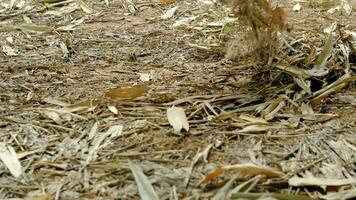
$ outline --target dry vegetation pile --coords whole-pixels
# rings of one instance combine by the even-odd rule
[[[312,0],[304,1],[228,0],[221,2],[210,0],[106,0],[102,1],[62,0],[31,1],[22,0],[0,1],[0,199],[253,199],[348,199],[356,197],[356,107],[355,93],[356,46],[355,1],[339,0],[327,1]]]

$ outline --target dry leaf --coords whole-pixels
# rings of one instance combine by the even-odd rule
[[[170,4],[176,2],[176,0],[160,0],[160,3],[165,4]]]
[[[314,98],[310,101],[310,105],[313,107],[315,107],[317,105],[324,99],[329,95],[346,86],[349,82],[356,81],[356,76],[352,76],[349,74],[345,74],[337,80],[331,84],[314,93],[315,98]],[[317,95],[319,96],[316,96]]]
[[[113,99],[132,100],[137,98],[141,96],[146,92],[148,91],[149,87],[146,85],[136,85],[136,86],[121,88],[114,89],[109,91],[105,93],[105,96]]]
[[[293,6],[292,10],[296,12],[300,11],[302,7],[301,6],[299,2]]]
[[[108,109],[113,113],[117,115],[118,113],[118,109],[114,106],[108,106]]]
[[[292,65],[286,64],[277,64],[275,67],[281,70],[283,70],[292,74],[296,75],[298,77],[306,78],[310,77],[310,76],[307,71],[301,68],[296,67]]]
[[[223,120],[234,119],[238,119],[239,117],[239,115],[235,114],[222,114],[217,116],[216,115],[215,120]]]
[[[22,167],[20,162],[17,157],[17,155],[14,149],[10,146],[5,145],[4,143],[0,143],[0,158],[4,164],[9,170],[12,175],[17,178],[18,177],[22,174]]]
[[[173,28],[177,28],[183,26],[188,25],[194,20],[198,17],[197,16],[193,16],[193,17],[184,18],[176,21],[172,26]]]
[[[98,132],[100,123],[98,122],[100,121],[96,121],[90,131],[88,135],[88,139],[90,140],[93,139]]]
[[[242,175],[248,176],[263,175],[269,178],[275,178],[279,177],[283,175],[284,174],[280,172],[268,167],[259,166],[252,164],[236,164],[238,165],[233,165],[217,168],[211,172],[206,175],[200,182],[199,180],[198,186],[199,186],[212,180],[221,174],[222,174],[226,172],[236,172]]]
[[[355,178],[339,179],[326,178],[308,177],[304,178],[298,177],[295,176],[295,177],[290,178],[288,182],[290,186],[335,186],[352,185],[356,184],[356,180]]]
[[[304,103],[300,106],[302,107],[300,108],[302,112],[302,118],[308,120],[316,120],[316,117],[312,107],[309,105]]]
[[[80,0],[76,0],[76,2],[81,8],[84,12],[88,14],[92,14],[94,12],[93,9],[88,6],[84,1]]]
[[[183,108],[175,107],[174,106],[172,107],[167,109],[167,117],[170,124],[173,128],[176,133],[178,133],[183,129],[185,129],[187,131],[189,131],[189,125],[185,112]]]
[[[44,98],[43,101],[47,103],[60,106],[65,107],[70,105],[70,104],[65,102],[58,99],[54,99],[50,97],[46,98]]]
[[[159,200],[159,198],[149,180],[145,174],[142,171],[139,166],[128,160],[129,166],[132,172],[139,191],[140,196],[142,200]]]
[[[52,110],[45,109],[44,111],[43,109],[43,113],[49,117],[51,119],[58,124],[61,124],[62,122],[62,120],[59,114],[56,112]]]
[[[151,79],[151,75],[148,73],[142,73],[144,74],[140,74],[140,80],[143,82],[147,82]]]
[[[8,45],[4,44],[3,46],[2,44],[2,50],[5,54],[7,56],[16,56],[18,55],[17,51]]]
[[[264,132],[269,130],[273,127],[262,124],[255,124],[253,125],[252,125],[245,127],[241,130],[237,131],[237,133],[255,133]]]
[[[239,117],[239,119],[247,121],[252,123],[261,124],[268,124],[268,120],[267,122],[266,120],[262,118],[258,118],[253,116],[242,114]]]
[[[162,15],[161,14],[161,19],[168,19],[173,17],[177,10],[178,10],[179,6],[176,6],[168,10]]]
[[[29,197],[25,198],[25,200],[53,200],[54,198],[51,194],[47,193],[43,194],[42,194]]]
[[[275,114],[285,106],[285,102],[283,98],[281,97],[280,97],[271,102],[269,106],[261,112],[262,117],[267,120],[270,120],[274,118]]]
[[[205,176],[197,185],[198,186],[199,186],[210,181],[211,181],[221,174],[222,174],[226,171],[225,170],[222,166],[221,168],[217,168],[211,172],[206,175]]]
[[[237,172],[243,175],[253,176],[258,175],[263,175],[269,178],[276,178],[281,176],[282,174],[282,173],[271,168],[262,166],[256,166],[258,165],[247,163],[249,164],[240,164],[229,166],[224,167],[225,170]]]
[[[55,30],[51,27],[47,26],[39,26],[35,24],[22,24],[18,26],[17,27],[17,28],[25,32],[38,33],[50,33],[54,31]]]

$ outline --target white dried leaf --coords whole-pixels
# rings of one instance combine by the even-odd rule
[[[351,105],[355,105],[356,107],[356,96],[354,95],[340,95],[339,97],[338,95],[338,99],[343,102],[346,103],[350,103]]]
[[[13,48],[5,44],[3,45],[2,46],[2,51],[6,54],[4,55],[11,56],[17,56],[18,54]]]
[[[350,35],[353,40],[356,40],[356,32],[355,31],[351,31],[347,30],[344,32],[349,35]]]
[[[302,118],[308,120],[316,120],[316,117],[314,112],[311,106],[307,104],[303,103],[301,106],[301,108],[300,108],[302,112]]]
[[[51,110],[46,110],[48,109],[44,110],[43,109],[43,113],[49,117],[51,119],[57,123],[57,124],[61,124],[62,122],[60,115],[56,112]]]
[[[58,27],[57,30],[66,31],[71,31],[76,30],[77,27],[84,22],[85,19],[83,18],[81,18],[77,20],[74,20],[69,24],[65,26]]]
[[[297,77],[293,77],[293,79],[297,84],[300,87],[307,93],[310,94],[312,93],[310,87],[311,84],[310,81],[302,79],[303,78]]]
[[[179,6],[176,6],[168,10],[162,15],[161,14],[161,19],[168,19],[173,17],[177,10],[178,10]]]
[[[268,124],[268,120],[267,122],[265,119],[252,116],[243,114],[242,113],[239,117],[239,119],[241,119],[252,123],[261,124]]]
[[[217,27],[221,27],[234,22],[238,19],[235,18],[227,17],[223,19],[218,21],[209,23],[208,26]]]
[[[167,117],[170,124],[173,128],[175,132],[179,133],[182,129],[185,129],[187,131],[189,131],[189,125],[185,112],[183,108],[175,107],[174,106],[172,107],[167,109]]]
[[[34,94],[31,90],[27,95],[26,100],[27,101],[29,101],[33,98]]]
[[[151,75],[148,73],[144,73],[140,74],[140,80],[143,82],[147,82],[151,79]]]
[[[25,23],[30,24],[34,23],[32,21],[28,16],[24,15],[23,18],[24,19]]]
[[[340,10],[342,8],[340,6],[336,6],[332,8],[331,8],[326,12],[331,15]]]
[[[301,6],[299,2],[298,3],[294,5],[292,9],[293,9],[293,11],[297,12],[301,10],[302,7]]]
[[[344,14],[348,16],[352,13],[352,7],[349,1],[347,0],[341,0],[341,6],[343,14]]]
[[[268,121],[273,119],[276,114],[285,106],[285,102],[283,98],[277,98],[265,109],[261,112],[262,117]]]
[[[139,191],[140,196],[142,200],[157,200],[159,199],[151,184],[149,180],[142,171],[139,167],[130,161],[128,162],[129,166],[132,172]]]
[[[118,137],[122,135],[123,131],[123,126],[121,125],[113,125],[115,126],[111,126],[107,132],[106,134],[110,136],[112,138]]]
[[[14,8],[14,7],[16,0],[10,0],[9,7],[10,9]]]
[[[252,125],[245,127],[241,130],[237,131],[237,133],[255,133],[264,132],[269,130],[273,127],[261,124],[255,124],[253,125]]]
[[[22,167],[20,162],[17,157],[17,155],[15,151],[11,146],[7,146],[3,143],[0,143],[0,158],[5,165],[9,170],[12,175],[17,178],[18,177],[22,174]]]
[[[13,43],[13,37],[11,36],[7,37],[6,36],[6,41],[11,44]]]
[[[48,98],[44,98],[43,101],[47,103],[60,106],[65,107],[70,106],[70,104],[57,99],[56,99],[49,97]]]
[[[113,113],[117,115],[119,113],[117,108],[114,106],[108,106],[108,109]]]
[[[66,44],[64,42],[60,42],[60,46],[63,54],[65,56],[63,57],[68,57],[69,53],[69,51]]]
[[[98,120],[97,122],[95,122],[88,135],[88,139],[90,140],[93,139],[98,132],[99,126],[100,124]]]
[[[74,3],[72,3],[68,4],[68,5],[55,10],[50,10],[45,12],[46,15],[65,16],[63,15],[68,14],[80,9],[80,6],[78,4]]]
[[[18,9],[22,9],[26,4],[27,3],[23,0],[21,1],[19,1],[16,5],[17,10]]]
[[[91,161],[96,159],[97,153],[99,149],[106,145],[101,145],[103,142],[107,137],[112,137],[110,138],[116,137],[122,135],[123,126],[121,125],[117,125],[110,127],[109,130],[104,133],[101,133],[97,138],[96,136],[92,142],[92,147],[90,147],[86,160],[84,163],[84,165],[88,165]],[[93,131],[93,129],[97,129],[98,128],[92,128],[93,133],[97,132],[96,131],[96,130]],[[99,126],[95,124],[94,124],[94,126]],[[95,134],[89,133],[89,135],[91,134],[93,135]]]
[[[351,185],[356,184],[356,180],[355,178],[339,179],[326,178],[308,177],[303,178],[299,177],[295,177],[297,176],[290,178],[288,181],[289,185],[294,186],[321,186],[319,187],[328,186],[338,186]]]
[[[309,70],[306,71],[310,74],[309,75],[316,77],[319,77],[327,75],[329,72],[329,70],[325,67],[321,68],[313,68]]]
[[[344,190],[340,190],[336,192],[329,192],[325,195],[320,195],[319,197],[322,199],[328,200],[332,200],[349,199],[354,199],[356,196],[356,189],[348,189]]]
[[[212,0],[199,0],[197,1],[203,5],[213,6],[216,2],[215,2]]]
[[[173,28],[177,28],[185,25],[189,25],[192,21],[196,19],[198,17],[187,17],[189,18],[184,18],[176,21],[172,26]]]
[[[323,32],[329,34],[333,33],[336,29],[337,25],[337,23],[332,23],[331,25],[325,28],[324,28]]]
[[[84,1],[80,0],[76,0],[76,2],[81,8],[84,12],[88,14],[92,14],[94,12],[93,9],[88,6]]]

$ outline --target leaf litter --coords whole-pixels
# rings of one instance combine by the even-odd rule
[[[346,199],[354,197],[355,177],[355,95],[356,26],[350,22],[355,18],[355,2],[346,0],[324,1],[190,1],[160,0],[144,1],[119,0],[109,1],[14,1],[2,2],[0,6],[0,77],[0,128],[1,156],[0,199],[22,198],[27,199],[155,199],[242,199]]]

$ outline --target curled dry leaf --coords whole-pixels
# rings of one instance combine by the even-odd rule
[[[285,102],[283,98],[281,97],[279,97],[271,102],[269,106],[261,112],[261,114],[263,117],[263,118],[267,120],[267,121],[273,119],[275,115],[276,114],[285,106]]]
[[[206,175],[197,185],[199,186],[212,180],[218,176],[226,172],[236,172],[242,175],[248,176],[263,175],[267,177],[268,178],[275,178],[279,177],[283,175],[284,174],[274,169],[268,167],[258,166],[253,164],[247,163],[249,164],[241,164],[233,165],[222,167],[217,168],[211,172]]]
[[[183,108],[175,107],[174,106],[172,107],[167,109],[167,117],[170,124],[173,128],[175,132],[179,133],[182,129],[185,129],[187,131],[189,131],[189,125],[185,112]]]
[[[121,88],[119,88],[111,90],[105,93],[105,96],[113,99],[132,100],[137,98],[141,96],[148,91],[149,87],[146,85],[134,85],[136,86]]]

